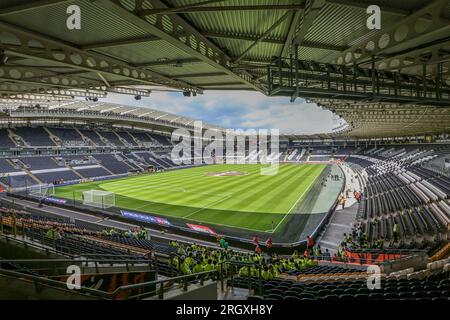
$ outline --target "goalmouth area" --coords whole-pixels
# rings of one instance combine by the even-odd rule
[[[255,233],[275,234],[281,232],[291,216],[299,214],[299,207],[306,208],[305,200],[313,189],[317,193],[332,166],[324,164],[292,164],[282,163],[277,174],[272,176],[260,175],[261,164],[217,164],[150,174],[57,187],[55,191],[55,196],[75,202],[82,202],[83,193],[90,190],[99,190],[115,193],[115,209],[120,209],[179,220],[189,223],[211,226],[213,228],[225,230],[235,229],[249,236]],[[330,200],[330,207],[334,200]]]

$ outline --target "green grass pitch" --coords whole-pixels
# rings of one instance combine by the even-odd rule
[[[82,192],[93,189],[114,192],[116,199],[116,207],[146,213],[170,217],[177,217],[197,222],[264,232],[275,232],[290,213],[294,212],[325,167],[320,164],[280,164],[277,175],[265,176],[260,174],[261,165],[254,164],[236,165],[218,164],[144,175],[59,187],[55,189],[56,196],[64,198],[81,200]],[[238,172],[242,175],[230,176],[218,176],[217,173]]]

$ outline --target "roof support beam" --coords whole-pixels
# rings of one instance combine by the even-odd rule
[[[286,18],[290,15],[290,11],[288,11],[280,17],[275,23],[260,36],[246,49],[234,60],[235,63],[239,62],[243,58],[257,45],[266,38],[267,38],[272,31],[277,28],[280,24],[284,22]]]
[[[234,35],[225,33],[205,31],[206,32],[202,32],[203,35],[209,38],[227,39],[238,40],[252,41],[256,41],[262,35]],[[324,49],[328,50],[337,51],[343,51],[349,48],[348,47],[344,47],[326,44],[313,42],[309,41],[304,41],[302,45],[303,47]],[[290,39],[289,44],[292,40],[292,35],[284,40],[280,39],[276,39],[268,37],[259,42],[266,43],[270,43],[282,45],[286,46],[286,42]],[[298,19],[296,24],[291,23],[291,27],[294,31],[298,24]],[[298,18],[302,13],[298,12],[296,14]]]
[[[441,31],[450,28],[450,22],[440,17],[441,13],[448,4],[448,0],[434,0],[423,8],[400,20],[394,24],[375,33],[372,37],[368,38],[354,46],[341,53],[332,54],[325,58],[325,62],[331,62],[339,64],[350,64],[367,62],[374,56],[379,56],[388,51],[392,52],[397,47],[404,47],[417,39],[426,37]],[[421,17],[428,15],[434,18],[427,22]],[[417,28],[422,29],[422,32],[418,32]],[[397,63],[396,67],[403,67]]]
[[[0,16],[6,16],[6,15],[19,13],[27,11],[34,10],[57,4],[63,3],[71,1],[72,0],[29,0],[29,2],[24,4],[15,5],[8,7],[0,9]]]
[[[108,42],[100,43],[96,43],[84,45],[79,48],[82,50],[94,50],[107,48],[121,46],[129,45],[133,45],[142,43],[146,43],[154,41],[160,40],[159,38],[152,35],[149,35],[149,36],[141,38],[136,38],[126,39]]]
[[[280,53],[280,57],[287,57],[288,53],[288,52],[291,48],[291,44],[295,35],[295,32],[298,26],[301,16],[301,11],[296,11],[298,12],[293,12],[288,33],[284,42],[283,48],[282,48]]]
[[[302,45],[304,38],[308,32],[314,21],[319,14],[321,9],[325,4],[327,0],[306,0],[305,10],[303,11],[302,24],[300,30],[296,34],[293,40],[293,44],[298,46]]]
[[[366,10],[369,5],[368,3],[365,3],[361,1],[349,0],[327,0],[328,3],[330,3],[349,7],[354,8],[360,8]],[[390,7],[383,5],[382,7],[382,11],[386,13],[398,15],[403,16],[409,15],[410,13],[409,11],[401,9]]]
[[[190,4],[182,6],[170,8],[156,9],[149,9],[141,11],[140,13],[144,13],[144,15],[146,11],[149,14],[171,14],[180,13],[186,10],[194,9],[208,4],[211,4],[223,2],[226,0],[206,0],[208,1],[197,2],[199,3]]]
[[[141,63],[135,64],[135,66],[142,67],[146,67],[163,66],[172,65],[176,66],[179,65],[181,66],[185,64],[189,64],[202,62],[203,61],[197,58],[188,58],[186,59],[166,60],[154,61]]]
[[[81,97],[106,97],[106,93],[98,90],[92,89],[84,89],[86,88],[75,89],[71,87],[67,87],[55,86],[51,84],[44,84],[40,82],[34,81],[25,81],[16,79],[12,79],[4,76],[0,78],[0,91],[7,91],[11,93],[16,92],[22,93],[37,94],[42,94],[55,95]]]
[[[227,74],[223,72],[209,72],[211,73],[207,73],[183,74],[172,76],[170,77],[173,79],[190,78],[207,77],[226,76]]]
[[[207,83],[197,84],[197,86],[202,87],[213,87],[218,86],[235,85],[241,85],[244,83],[240,82],[222,82],[220,83]]]
[[[442,55],[442,49],[448,47],[447,42],[442,42],[444,43],[439,43],[419,49],[403,53],[397,54],[387,55],[380,59],[375,62],[375,68],[383,70],[399,70],[421,66],[425,64],[430,66],[431,71],[435,71],[437,64],[444,61],[449,60],[449,58],[445,59],[445,55]],[[365,65],[365,63],[361,63],[360,65]],[[445,73],[441,74],[445,76]]]
[[[158,84],[183,90],[201,92],[196,88],[186,83],[171,79],[165,76],[152,71],[136,67],[119,60],[96,53],[84,51],[71,45],[38,33],[30,31],[14,25],[8,24],[4,22],[0,22],[0,31],[6,31],[15,35],[22,45],[4,43],[0,43],[0,50],[3,49],[7,55],[36,59],[57,64],[66,66],[80,71],[95,72],[99,72],[106,75],[118,76],[122,78],[143,84],[153,85]],[[45,47],[41,50],[37,50],[24,45],[33,41],[36,41]],[[70,84],[70,77],[65,80],[61,79],[62,83]],[[23,73],[17,77],[23,79]]]
[[[170,30],[164,29],[162,18],[159,14],[154,24],[150,23],[145,19],[137,15],[136,12],[142,11],[142,1],[137,1],[134,9],[129,8],[121,2],[110,0],[98,0],[94,3],[107,9],[111,12],[120,16],[136,26],[162,39],[184,51],[191,56],[209,64],[219,71],[223,71],[237,80],[242,81],[247,85],[261,92],[266,93],[268,88],[255,82],[253,78],[243,72],[239,74],[235,73],[231,69],[230,57],[214,44],[205,37],[195,28],[191,25],[183,18],[175,14],[170,18],[173,26]],[[152,4],[156,7],[163,9],[168,8],[161,0],[152,0]],[[197,45],[203,42],[203,46]]]
[[[258,11],[263,10],[267,11],[280,10],[299,10],[304,9],[304,5],[302,4],[275,5],[246,5],[224,6],[194,7],[191,5],[175,8],[171,8],[171,10],[155,9],[149,9],[143,10],[138,12],[139,16],[143,16],[163,14],[191,13],[223,12],[224,11]],[[217,2],[223,2],[221,1],[214,1]]]
[[[205,31],[201,33],[206,37],[211,38],[217,38],[237,40],[254,41],[256,41],[262,35],[234,35],[225,33],[208,31]],[[283,40],[279,39],[275,39],[268,37],[267,37],[260,42],[278,44],[284,44]]]

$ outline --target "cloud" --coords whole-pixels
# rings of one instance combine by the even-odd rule
[[[194,97],[185,97],[179,92],[153,92],[150,97],[138,101],[130,96],[111,94],[104,101],[121,104],[151,108],[197,119],[212,124],[230,128],[239,128],[246,129],[253,128],[280,129],[280,131],[293,131],[306,134],[331,132],[333,125],[332,112],[323,109],[312,103],[307,103],[302,99],[298,99],[293,103],[289,103],[289,97],[268,97],[258,92],[244,91],[207,91],[202,95]]]

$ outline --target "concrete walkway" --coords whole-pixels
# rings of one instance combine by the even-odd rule
[[[336,252],[345,232],[349,234],[355,221],[359,205],[353,195],[353,190],[361,191],[358,179],[355,179],[356,173],[349,167],[343,163],[342,168],[346,177],[346,185],[345,190],[350,190],[350,191],[346,200],[346,206],[343,210],[338,204],[338,206],[333,214],[327,227],[317,242],[321,246],[322,250],[328,249],[332,254]]]

